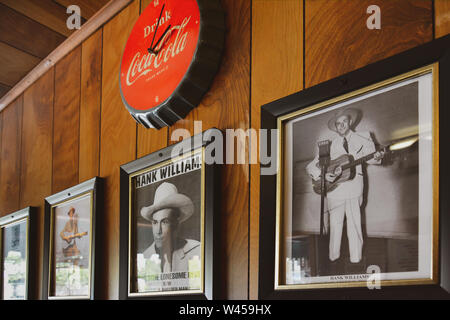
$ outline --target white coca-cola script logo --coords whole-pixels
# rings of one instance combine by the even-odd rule
[[[137,52],[131,62],[127,73],[126,82],[127,86],[133,85],[138,79],[164,64],[168,61],[182,52],[183,52],[186,46],[186,40],[189,33],[184,29],[192,17],[186,17],[180,25],[171,27],[171,28],[166,34],[155,49],[158,54],[148,53]],[[161,49],[174,32],[176,32],[175,40],[167,45],[168,46]]]

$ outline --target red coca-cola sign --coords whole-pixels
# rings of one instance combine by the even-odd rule
[[[158,106],[168,99],[183,79],[191,64],[198,45],[200,29],[200,11],[196,0],[155,0],[146,7],[133,28],[126,44],[123,54],[120,70],[120,86],[122,97],[127,107],[139,111],[149,110]]]

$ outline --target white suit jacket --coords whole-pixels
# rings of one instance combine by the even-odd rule
[[[331,199],[342,200],[360,197],[363,192],[363,179],[362,166],[358,165],[356,168],[356,175],[354,179],[339,184],[337,188],[332,191],[327,193],[327,197]],[[376,151],[374,143],[369,132],[358,132],[350,131],[346,138],[347,139],[349,154],[353,156],[355,160],[365,156]],[[338,135],[331,141],[330,152],[330,158],[333,160],[344,154],[347,154],[343,146],[344,138]],[[318,154],[314,160],[307,165],[306,170],[311,177],[316,180],[320,177],[321,171],[316,165],[318,161]],[[374,164],[379,163],[380,162],[372,159],[367,163]]]
[[[189,260],[196,256],[200,259],[201,257],[200,253],[201,249],[200,242],[195,240],[188,239],[179,240],[185,243],[177,249],[173,251],[172,255],[171,272],[185,272],[189,271]],[[151,255],[157,254],[155,248],[155,243],[152,243],[152,245],[146,249],[143,253],[145,259],[150,259]],[[163,257],[158,257],[162,260]]]

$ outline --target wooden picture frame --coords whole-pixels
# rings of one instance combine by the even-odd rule
[[[219,200],[217,194],[219,180],[218,165],[205,162],[205,150],[209,147],[213,135],[222,133],[216,129],[211,129],[200,134],[121,166],[120,173],[120,208],[121,212],[120,231],[120,258],[119,295],[120,299],[214,299],[217,295],[218,242]],[[167,227],[164,232],[164,223]]]
[[[423,298],[448,298],[450,290],[449,264],[450,256],[448,241],[450,230],[449,204],[446,198],[450,188],[448,170],[445,165],[449,159],[449,148],[447,144],[450,100],[448,86],[450,79],[450,35],[262,106],[261,117],[261,129],[277,129],[276,145],[270,151],[276,154],[276,174],[263,174],[267,166],[261,165],[261,174],[259,299],[283,299],[352,298],[356,299]],[[354,172],[344,181],[344,176],[351,168]],[[348,162],[337,162],[344,153]]]
[[[34,241],[36,223],[35,208],[31,207],[25,208],[0,218],[0,300],[29,300],[35,298],[35,286],[34,271],[36,267],[35,262],[35,253],[36,247]],[[8,281],[5,280],[8,276]]]
[[[102,194],[102,178],[96,177],[45,198],[44,237],[44,249],[42,295],[43,299],[56,300],[65,299],[94,300],[98,295],[96,288],[96,284],[99,278],[98,274],[101,268],[98,251],[96,254],[96,245],[99,241],[101,204]]]

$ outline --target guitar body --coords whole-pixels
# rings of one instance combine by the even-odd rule
[[[68,235],[64,234],[67,240],[66,240],[69,245],[71,245],[75,242],[73,240],[77,238],[80,238],[88,234],[87,232],[83,232],[79,233],[73,234]]]
[[[326,173],[334,173],[337,168],[339,167],[343,168],[342,173],[334,182],[329,182],[325,180],[325,184],[326,192],[330,192],[338,187],[340,183],[351,180],[355,177],[356,173],[356,167],[351,165],[354,161],[353,156],[348,154],[344,154],[333,160],[331,160],[327,168]],[[321,195],[321,179],[317,180],[318,181],[313,180],[313,189],[317,194]],[[317,163],[316,167],[320,168],[319,164]],[[347,166],[347,168],[343,167]]]

